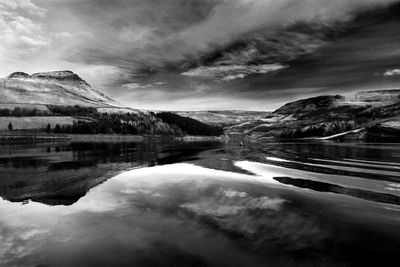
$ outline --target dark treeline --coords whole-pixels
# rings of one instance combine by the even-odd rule
[[[43,116],[61,116],[59,115],[66,116],[91,116],[97,113],[97,109],[93,107],[82,107],[77,105],[73,106],[64,106],[46,105],[48,110],[44,110],[35,108],[17,107],[13,109],[5,108],[0,109],[0,116],[9,116],[22,117]]]
[[[129,124],[122,124],[112,123],[109,121],[105,122],[95,121],[78,121],[70,125],[62,125],[56,124],[54,128],[49,127],[49,124],[46,128],[46,132],[60,133],[71,134],[127,134],[134,135],[139,133],[139,130],[135,127]]]
[[[4,108],[0,109],[0,116],[8,116],[23,117],[42,116],[47,116],[51,115],[49,111],[45,110],[41,110],[36,108],[30,108],[16,107],[13,109]]]
[[[367,129],[367,132],[365,137],[366,141],[371,142],[387,142],[400,143],[400,130],[395,128],[386,127],[381,124],[377,124]]]
[[[47,107],[51,113],[56,115],[73,116],[90,116],[98,114],[98,112],[96,108],[92,107],[84,107],[76,105],[72,106],[64,106],[48,105]]]
[[[351,121],[340,121],[324,122],[316,123],[301,127],[292,129],[287,129],[281,133],[280,138],[298,138],[313,137],[328,136],[343,132],[350,131],[355,129],[357,125],[352,119]]]
[[[127,134],[131,135],[140,134],[177,135],[181,135],[182,133],[181,129],[174,125],[169,125],[151,114],[139,113],[115,113],[111,114],[105,113],[98,113],[96,112],[89,118],[85,120],[80,120],[75,122],[71,125],[55,125],[54,128],[49,124],[44,130],[47,132],[77,134]]]
[[[93,114],[90,120],[80,120],[75,122],[71,125],[56,125],[53,127],[49,124],[44,130],[47,132],[73,134],[130,134],[128,135],[143,134],[172,135],[180,135],[185,134],[203,136],[217,136],[223,134],[223,129],[220,127],[211,126],[200,122],[196,120],[184,117],[171,113],[166,112],[155,114],[151,112],[149,114],[135,113],[115,114],[99,113]]]
[[[71,125],[63,125],[59,124],[53,125],[49,124],[41,130],[50,133],[87,134],[131,134],[129,135],[142,134],[173,135],[183,135],[183,134],[203,136],[218,136],[223,134],[223,128],[215,126],[208,125],[197,120],[185,117],[168,112],[163,112],[156,114],[152,112],[146,113],[142,112],[122,113],[99,113],[96,108],[92,107],[70,106],[63,106],[47,105],[48,110],[40,110],[36,108],[26,108],[16,107],[12,110],[8,109],[0,109],[0,116],[30,117],[35,116],[66,116],[75,117],[76,121]]]
[[[159,118],[166,123],[175,125],[179,127],[185,134],[192,135],[217,136],[224,134],[223,133],[223,128],[218,126],[211,126],[191,118],[185,117],[169,112],[161,112],[161,113],[154,114]]]

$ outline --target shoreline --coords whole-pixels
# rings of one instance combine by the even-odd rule
[[[142,142],[149,139],[168,140],[182,142],[226,142],[230,140],[243,140],[245,137],[229,136],[225,135],[219,136],[197,136],[187,135],[183,136],[163,135],[153,135],[149,134],[143,135],[132,135],[110,134],[60,134],[31,131],[17,131],[0,131],[0,145],[19,144],[49,143],[62,142]],[[358,133],[365,129],[358,129],[348,132],[326,137],[309,137],[305,138],[283,139],[272,137],[253,138],[248,136],[247,140],[272,141],[270,140],[289,142],[299,141],[302,142],[306,141],[317,142],[339,142],[332,137],[340,138],[346,137],[350,133]],[[356,138],[351,138],[338,141],[345,143],[351,142],[364,143],[376,143]],[[378,143],[399,143],[397,142],[387,142],[383,141]]]
[[[94,141],[92,142],[111,141],[130,141],[135,142],[142,141],[146,138],[141,135],[120,135],[112,134],[108,135],[96,134],[91,135],[89,134],[56,134],[52,133],[36,132],[15,131],[11,132],[0,132],[0,144],[26,143],[36,143],[59,142],[87,142]]]
[[[140,142],[150,138],[161,139],[168,139],[177,141],[190,142],[213,141],[221,141],[228,140],[230,137],[222,136],[172,136],[150,135],[131,135],[109,134],[59,134],[31,131],[0,131],[0,144],[36,143],[66,142]]]

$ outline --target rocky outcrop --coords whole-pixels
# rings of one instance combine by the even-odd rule
[[[26,78],[30,78],[32,77],[28,74],[24,72],[15,72],[11,74],[6,78],[11,79],[15,79]]]
[[[67,70],[63,71],[57,71],[49,72],[35,73],[30,76],[33,78],[35,78],[47,80],[53,80],[67,82],[75,82],[83,84],[89,86],[89,84],[79,76],[71,71]]]

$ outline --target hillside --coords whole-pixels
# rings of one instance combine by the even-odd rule
[[[321,110],[327,111],[328,110],[333,109],[337,107],[343,106],[345,99],[343,96],[338,95],[332,96],[328,95],[326,96],[320,96],[296,101],[285,104],[285,105],[273,112],[273,114],[288,115],[293,115],[298,117],[307,114],[314,112],[321,112]]]
[[[222,128],[208,125],[196,120],[187,118],[177,115],[164,117],[149,111],[141,111],[126,107],[91,87],[88,83],[76,74],[70,71],[55,71],[51,72],[36,73],[31,75],[23,72],[15,72],[0,81],[0,131],[3,135],[8,137],[12,131],[29,131],[30,136],[35,132],[45,132],[49,134],[104,134],[111,135],[115,134],[126,135],[172,135],[179,136],[187,134],[194,135],[222,135]]]
[[[246,122],[250,120],[255,120],[262,119],[269,115],[272,112],[264,111],[252,111],[230,110],[222,110],[218,111],[179,111],[173,112],[179,115],[195,119],[204,123],[223,127],[235,125],[240,124]]]
[[[145,134],[168,135],[221,135],[223,126],[226,134],[230,135],[234,134],[247,135],[258,138],[279,138],[283,139],[304,138],[313,138],[343,140],[392,141],[400,141],[399,133],[400,109],[400,89],[362,91],[346,97],[339,95],[324,95],[290,102],[272,112],[244,111],[179,111],[172,113],[158,113],[137,110],[124,106],[94,89],[78,75],[70,71],[56,71],[31,74],[16,71],[0,81],[0,131],[7,131],[11,123],[14,130],[25,130],[46,131],[71,134]]]
[[[303,99],[288,103],[276,110],[270,115],[262,119],[251,120],[247,122],[232,126],[227,129],[227,133],[237,133],[249,135],[255,137],[294,138],[324,137],[323,139],[358,140],[377,141],[400,141],[399,131],[398,127],[400,119],[400,89],[386,90],[362,91],[352,96],[346,97],[338,95],[329,95]]]
[[[17,104],[28,105],[74,105],[95,107],[102,108],[124,108],[121,104],[99,92],[94,89],[85,81],[76,74],[70,71],[55,71],[53,72],[36,73],[31,75],[21,72],[16,72],[11,74],[7,77],[0,80],[0,105],[4,104],[13,105]]]

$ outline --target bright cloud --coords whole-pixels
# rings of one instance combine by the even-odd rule
[[[400,75],[400,69],[396,69],[398,68],[394,69],[388,70],[382,75],[387,76],[395,76]]]
[[[270,109],[271,102],[275,103],[277,98],[292,99],[294,94],[302,95],[311,93],[314,88],[327,88],[323,93],[333,93],[327,90],[339,90],[370,81],[364,77],[372,71],[378,73],[398,61],[398,15],[391,14],[398,9],[387,6],[400,0],[219,0],[23,0],[0,0],[0,76],[5,76],[14,71],[37,72],[64,69],[70,69],[107,94],[127,104],[142,108],[169,107],[174,103],[176,109],[207,109],[211,104],[213,108],[236,109],[256,108],[261,109]],[[368,12],[380,18],[358,21],[360,12]],[[384,76],[398,75],[398,68],[385,72]],[[350,32],[350,28],[361,33],[356,37]],[[347,42],[341,41],[345,35]]]
[[[286,68],[286,66],[279,64],[265,64],[261,65],[249,65],[251,66],[243,65],[216,66],[214,67],[201,67],[182,73],[184,75],[193,77],[210,78],[216,78],[220,79],[224,81],[229,81],[237,79],[242,79],[250,75],[259,74],[265,74],[277,71]]]
[[[31,18],[20,15],[19,11],[20,9],[24,10],[29,14],[40,17],[44,15],[44,10],[36,6],[30,1],[10,1],[0,0],[0,34],[1,38],[0,49],[0,57],[6,61],[15,60],[20,60],[23,58],[35,56],[34,53],[43,48],[49,47],[52,40],[47,35],[41,23],[36,21],[34,17]]]
[[[36,5],[30,0],[0,0],[0,8],[3,9],[8,9],[13,11],[17,11],[21,10],[31,15],[40,17],[44,17],[46,12],[46,10]]]

